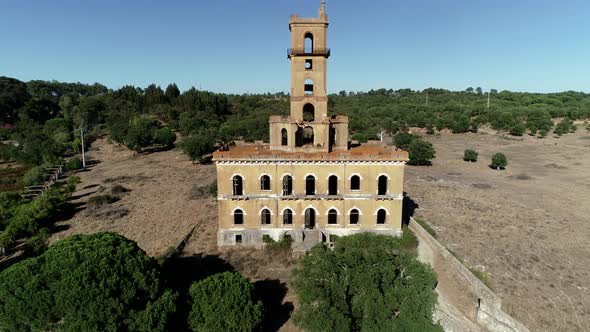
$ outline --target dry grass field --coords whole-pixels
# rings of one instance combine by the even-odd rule
[[[485,133],[455,135],[446,133],[425,137],[434,144],[437,156],[432,167],[407,167],[405,189],[418,206],[415,217],[427,220],[436,231],[441,242],[460,256],[467,265],[484,270],[489,274],[492,287],[503,300],[503,308],[534,331],[590,331],[590,181],[590,133],[580,128],[577,133],[557,138],[536,139],[528,136],[517,138]],[[509,165],[505,171],[496,171],[489,168],[491,154],[497,152],[506,153]],[[475,164],[462,161],[463,150],[474,147],[479,153],[479,159]]]
[[[590,331],[590,241],[590,134],[580,129],[579,132],[559,138],[536,139],[531,137],[507,138],[488,133],[454,135],[446,133],[425,137],[435,145],[437,156],[432,167],[407,167],[405,186],[409,196],[419,205],[414,216],[428,221],[437,232],[440,241],[459,255],[467,265],[485,270],[489,274],[492,287],[503,299],[503,308],[534,331]],[[195,230],[180,259],[179,273],[193,274],[194,270],[237,270],[251,278],[259,289],[268,291],[275,321],[268,329],[296,330],[287,318],[296,301],[294,294],[285,286],[293,261],[289,254],[250,250],[218,250],[216,246],[217,213],[215,200],[208,192],[208,186],[215,181],[214,165],[194,165],[178,151],[174,150],[136,156],[124,148],[99,140],[89,155],[98,162],[87,171],[79,173],[82,182],[74,196],[75,214],[58,224],[59,232],[53,235],[51,242],[73,234],[114,231],[136,241],[151,256],[163,255],[169,247],[176,246],[191,229]],[[131,191],[120,195],[118,201],[92,211],[86,207],[91,197],[110,192],[111,187],[121,185]],[[494,151],[507,154],[509,165],[505,171],[494,171],[487,166]],[[463,162],[462,157],[465,148],[474,148],[481,153],[477,163]]]

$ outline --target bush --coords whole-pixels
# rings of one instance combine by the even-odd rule
[[[72,176],[68,177],[66,184],[64,188],[64,193],[69,194],[75,192],[77,184],[79,184],[81,181],[80,177],[76,176]]]
[[[176,140],[176,135],[171,129],[167,127],[163,127],[157,131],[155,135],[154,142],[163,146],[168,147],[172,146]]]
[[[400,239],[400,245],[402,249],[413,251],[417,248],[418,244],[418,240],[414,233],[407,227],[405,225],[402,229],[403,233],[402,232],[402,236]]]
[[[472,149],[467,149],[464,151],[464,155],[463,160],[469,162],[476,162],[478,157],[478,152]]]
[[[25,173],[21,181],[22,182],[24,186],[31,186],[36,185],[42,183],[44,179],[45,169],[44,167],[39,166],[35,166]]]
[[[507,160],[506,156],[502,153],[497,153],[492,156],[491,167],[497,169],[504,169],[507,165]]]
[[[273,239],[268,235],[263,235],[263,241],[266,245],[266,248],[271,249],[290,249],[293,241],[292,237],[286,233],[282,233],[278,242]]]
[[[521,136],[525,133],[526,129],[526,126],[520,121],[516,123],[510,128],[509,134],[515,136]]]
[[[572,132],[575,132],[576,128],[576,127],[573,122],[573,121],[568,118],[566,118],[557,124],[553,132],[559,136],[561,136],[564,134]]]
[[[81,169],[83,167],[82,160],[77,156],[74,157],[69,159],[65,162],[65,163],[64,167],[66,171],[73,171]]]
[[[299,299],[300,306],[294,317],[295,324],[307,331],[443,331],[439,325],[432,322],[432,315],[437,296],[434,290],[437,282],[436,275],[430,267],[417,261],[414,255],[401,250],[399,238],[366,233],[342,237],[336,241],[333,251],[324,245],[319,245],[311,249],[301,260],[301,267],[292,272],[291,282]]]
[[[435,157],[435,151],[433,146],[431,143],[418,138],[413,140],[410,144],[409,149],[409,154],[410,164],[417,165],[427,165],[431,164],[431,160]]]
[[[121,185],[115,185],[115,186],[111,188],[111,194],[114,195],[118,195],[122,194],[127,193],[130,191],[129,189]]]
[[[207,278],[192,285],[189,291],[191,306],[188,322],[190,327],[193,331],[253,331],[259,329],[263,318],[263,307],[261,301],[255,301],[254,288],[250,282],[238,273],[225,272]]]
[[[89,198],[87,205],[89,210],[96,210],[100,208],[118,201],[119,197],[112,195],[108,194],[104,194],[102,195],[97,195]]]
[[[486,272],[476,268],[469,268],[469,271],[473,274],[489,288],[491,288],[490,279],[488,273],[486,273]]]
[[[33,256],[37,256],[41,254],[47,250],[47,243],[49,238],[49,234],[47,229],[42,229],[38,234],[28,239],[25,243],[24,248],[25,254],[31,257]]]
[[[159,265],[133,242],[113,233],[99,233],[91,235],[75,235],[56,243],[40,256],[15,264],[0,273],[0,325],[8,330],[23,331],[166,331],[169,318],[175,310],[176,295],[170,292],[165,292],[161,286]]]

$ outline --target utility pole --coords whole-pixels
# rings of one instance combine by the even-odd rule
[[[84,140],[83,129],[81,128],[80,127],[81,145],[82,157],[83,169],[87,168],[86,167],[85,155]]]
[[[487,105],[487,109],[489,109],[490,105],[490,91],[488,91]]]
[[[426,106],[428,106],[429,99],[429,95],[427,91],[426,93]]]

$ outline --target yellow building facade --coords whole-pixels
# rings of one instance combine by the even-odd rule
[[[214,152],[213,157],[217,170],[219,228],[218,226],[218,246],[240,245],[262,247],[265,234],[278,241],[281,236],[291,236],[294,250],[306,250],[320,242],[332,242],[336,236],[343,236],[361,232],[370,232],[392,235],[401,235],[404,167],[408,159],[408,152],[374,141],[360,145],[349,141],[347,116],[330,116],[328,112],[327,79],[327,63],[331,53],[327,45],[328,18],[323,0],[318,17],[305,19],[292,14],[289,26],[292,38],[287,54],[291,62],[291,100],[289,116],[271,116],[269,122],[270,142],[247,143],[238,141],[233,146]]]

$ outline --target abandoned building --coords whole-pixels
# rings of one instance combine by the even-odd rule
[[[218,231],[218,246],[240,245],[262,247],[264,234],[278,241],[283,234],[293,238],[293,250],[306,250],[320,242],[332,242],[336,237],[362,232],[396,235],[401,235],[404,167],[408,159],[407,152],[377,141],[359,145],[349,143],[348,116],[329,115],[326,83],[327,61],[331,54],[327,44],[328,18],[323,0],[317,18],[303,18],[293,14],[290,19],[291,45],[287,52],[291,65],[290,116],[270,116],[270,143],[258,141],[253,143],[238,142],[228,149],[221,149],[212,155],[217,168],[219,226]]]

